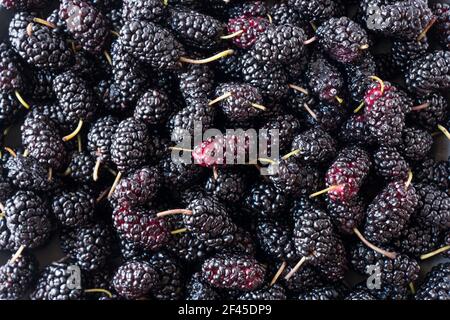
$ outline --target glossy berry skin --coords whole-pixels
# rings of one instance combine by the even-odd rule
[[[193,10],[178,8],[169,9],[169,17],[167,22],[170,27],[178,37],[184,44],[196,47],[202,49],[211,49],[216,47],[219,43],[224,27],[222,23],[211,16],[205,15]]]
[[[352,199],[357,195],[362,184],[369,171],[371,164],[370,157],[366,151],[357,147],[350,147],[342,150],[338,155],[336,159],[327,171],[325,179],[328,187],[335,186],[340,186],[335,189],[328,192],[328,195],[331,200],[339,200],[344,201]]]
[[[94,54],[98,54],[104,48],[108,35],[108,23],[103,13],[87,1],[81,0],[63,0],[60,6],[59,14],[61,18],[65,23],[67,29],[72,36],[85,50]]]
[[[354,228],[357,228],[363,222],[365,213],[365,206],[363,200],[357,197],[351,200],[344,202],[333,200],[326,196],[327,207],[327,211],[329,214],[333,223],[341,234],[354,234]]]
[[[66,284],[71,282],[72,273],[70,270],[70,266],[77,266],[70,263],[58,263],[54,262],[44,268],[38,278],[35,290],[31,293],[30,298],[33,300],[78,300],[84,297],[83,288],[84,283],[83,274],[81,274],[81,289],[76,286],[71,288]]]
[[[220,299],[219,293],[211,286],[203,281],[201,273],[194,273],[187,284],[186,300],[216,300]]]
[[[47,0],[2,0],[0,3],[1,6],[9,10],[9,9],[20,10],[27,10],[32,9],[41,8],[47,4]]]
[[[146,125],[140,121],[133,118],[129,118],[122,121],[118,126],[112,138],[111,149],[111,159],[116,165],[119,171],[124,172],[128,172],[144,164],[148,150],[148,131]]]
[[[155,126],[163,125],[167,120],[171,111],[170,108],[170,101],[168,96],[164,92],[155,90],[148,90],[138,101],[134,113],[135,118],[142,121],[148,125]]]
[[[306,34],[301,28],[290,25],[283,25],[281,26],[273,27],[266,30],[256,41],[253,48],[252,53],[256,60],[263,62],[269,62],[274,63],[287,64],[299,59],[304,53],[304,46],[303,42],[306,41]]]
[[[188,206],[188,210],[192,210],[192,215],[183,215],[183,220],[186,228],[192,232],[195,237],[205,242],[209,246],[220,248],[225,245],[230,244],[233,240],[233,236],[236,231],[236,226],[226,210],[226,208],[213,197],[204,197],[192,201]]]
[[[333,137],[325,131],[320,128],[314,128],[306,131],[294,138],[292,145],[292,150],[298,150],[300,151],[296,158],[299,158],[302,162],[307,163],[311,163],[317,165],[326,163],[330,160],[336,156],[337,150],[337,144]]]
[[[9,46],[5,43],[0,43],[0,91],[3,93],[7,93],[11,92],[15,90],[20,90],[23,84],[23,79],[19,67],[17,58],[14,53]]]
[[[447,193],[440,190],[435,186],[431,184],[430,185],[424,184],[419,184],[417,187],[417,192],[419,197],[419,201],[417,207],[417,213],[414,217],[422,224],[426,226],[439,228],[445,230],[450,226],[450,198]]]
[[[260,17],[252,17],[243,16],[239,17],[233,18],[228,21],[227,28],[228,34],[232,34],[239,31],[243,30],[244,32],[240,35],[232,39],[234,45],[239,48],[246,49],[252,48],[259,36],[265,32],[269,26],[269,23],[267,19]]]
[[[308,80],[308,85],[312,92],[317,95],[319,99],[325,102],[334,104],[337,103],[336,96],[340,96],[343,89],[344,83],[342,76],[337,68],[330,63],[324,58],[319,56],[315,59],[311,61],[308,67],[307,71],[306,76]]]
[[[430,4],[430,8],[433,12],[437,19],[434,30],[435,35],[439,38],[442,46],[448,50],[450,49],[450,5],[447,3],[434,3]]]
[[[174,39],[173,35],[168,31],[159,27],[151,22],[133,20],[125,23],[120,32],[122,42],[124,50],[131,54],[136,58],[149,64],[154,68],[158,70],[169,70],[178,69],[180,66],[179,58],[183,55],[184,51],[180,43]]]
[[[450,87],[449,73],[450,75],[450,52],[446,51],[435,51],[419,58],[410,63],[406,72],[406,83],[410,92],[416,92],[420,94],[431,94],[433,91],[446,90]]]
[[[7,222],[7,226],[11,233],[11,239],[14,243],[16,248],[24,245],[29,248],[34,248],[42,245],[49,239],[52,228],[52,224],[49,215],[47,206],[43,199],[33,192],[29,191],[19,191],[7,200],[5,204],[5,210]]]
[[[149,203],[155,198],[160,186],[160,173],[158,169],[154,167],[144,167],[135,171],[120,181],[112,195],[112,199],[113,203],[117,203],[118,205],[143,206]]]
[[[427,274],[426,278],[423,283],[419,288],[415,296],[415,300],[446,300],[450,299],[450,263],[442,263],[437,265]]]
[[[9,261],[4,265],[0,267],[0,299],[5,300],[16,300],[20,299],[24,296],[34,283],[36,279],[38,271],[38,264],[36,258],[30,254],[26,253],[22,253],[14,262]]]
[[[203,280],[217,288],[245,291],[251,291],[260,287],[263,283],[266,271],[265,267],[253,258],[244,256],[232,255],[218,255],[204,261],[202,265],[202,276]]]
[[[286,300],[286,295],[285,291],[283,287],[277,284],[276,284],[272,286],[267,286],[261,289],[246,293],[238,297],[238,300],[259,300],[257,301],[264,300],[268,300],[272,301],[277,300]]]
[[[147,0],[143,1],[139,0],[124,0],[122,17],[124,21],[131,20],[145,20],[154,22],[158,22],[165,16],[166,12],[163,2],[156,0]]]
[[[156,250],[160,248],[168,242],[170,236],[168,223],[165,219],[156,217],[154,211],[137,208],[130,208],[128,204],[125,203],[115,209],[113,213],[113,223],[115,228],[121,236],[123,238],[147,250]]]
[[[381,244],[387,244],[394,239],[400,237],[403,229],[405,228],[418,204],[419,198],[413,185],[405,189],[405,180],[401,181],[392,182],[386,186],[383,190],[373,201],[369,206],[366,214],[366,218],[364,226],[364,234],[369,241]]]
[[[353,63],[361,57],[364,51],[361,47],[368,44],[368,38],[365,30],[355,22],[346,17],[342,17],[340,18],[331,18],[320,25],[316,32],[319,43],[326,53],[335,60],[341,63]]]
[[[52,198],[51,205],[53,213],[61,225],[65,227],[81,227],[91,221],[94,217],[95,200],[93,196],[84,190],[80,189],[81,190],[69,191],[65,191],[58,193]]]
[[[256,185],[251,188],[247,195],[245,199],[245,206],[258,217],[276,218],[282,216],[285,212],[288,206],[288,199],[273,186],[270,184],[265,183],[261,183]]]
[[[392,147],[379,147],[373,155],[374,164],[374,168],[377,174],[387,180],[404,179],[406,178],[409,170],[409,165],[401,154],[396,148]]]
[[[90,152],[95,159],[99,158],[103,163],[111,161],[110,149],[112,141],[112,137],[116,130],[119,124],[119,120],[112,116],[106,116],[98,119],[93,123],[89,131],[88,136],[88,140],[87,147]]]
[[[142,297],[148,293],[151,289],[157,285],[158,281],[156,270],[147,262],[139,261],[129,261],[119,267],[114,276],[112,281],[115,291],[121,296],[128,299],[136,299]]]
[[[309,262],[316,266],[327,260],[328,257],[336,244],[336,239],[332,223],[326,212],[322,210],[313,204],[306,198],[300,198],[295,204],[292,210],[292,214],[295,222],[293,234],[294,243],[299,256],[307,258]]]

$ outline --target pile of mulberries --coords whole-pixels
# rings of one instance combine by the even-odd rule
[[[450,77],[449,28],[450,6],[443,1],[403,0],[287,0],[283,1],[239,0],[0,0],[0,10],[10,11],[0,49],[0,299],[73,300],[450,300],[449,263],[444,261],[426,274],[421,261],[436,257],[446,259],[450,256],[450,160],[444,160],[442,142],[450,139],[449,101]],[[380,286],[370,287],[374,270],[379,272]],[[362,280],[350,287],[349,276],[356,272]],[[54,262],[40,259],[42,252],[51,252]]]

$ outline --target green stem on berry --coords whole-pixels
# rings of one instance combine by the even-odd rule
[[[339,102],[337,103],[342,104],[344,100],[338,96],[335,96],[335,99]]]
[[[163,2],[164,6],[168,6],[169,2],[169,0],[163,0]]]
[[[120,35],[117,31],[111,30],[111,32],[110,30],[111,34],[119,38],[120,36]]]
[[[1,203],[0,204],[0,220],[4,218],[6,216],[5,209],[4,205]]]
[[[292,151],[282,157],[282,160],[286,160],[293,156],[294,156],[298,155],[301,151],[301,149],[296,149]]]
[[[25,149],[23,153],[23,157],[25,157],[25,158],[29,156],[29,149]]]
[[[309,91],[306,89],[302,87],[292,84],[288,84],[288,87],[295,90],[300,92],[306,95],[309,95]]]
[[[268,109],[264,106],[259,104],[253,103],[251,103],[251,105],[253,108],[265,111]]]
[[[23,106],[27,109],[29,110],[31,108],[29,104],[24,100],[20,93],[17,90],[14,92],[16,97],[21,104]]]
[[[441,125],[436,126],[438,127],[438,128],[447,138],[448,139],[450,140],[450,133],[446,128]]]
[[[234,52],[234,50],[232,49],[228,49],[213,56],[208,58],[198,60],[192,59],[185,57],[180,57],[180,61],[185,63],[196,64],[204,64],[212,62],[228,56],[233,54]]]
[[[62,174],[63,177],[69,176],[71,173],[72,172],[70,167],[68,167]]]
[[[406,191],[409,187],[411,183],[413,178],[413,174],[410,168],[408,171],[408,176],[407,180],[405,184],[405,189]]]
[[[122,176],[122,172],[118,172],[118,174],[116,176],[112,186],[109,192],[107,197],[110,198],[111,198],[111,197],[115,190]]]
[[[164,211],[157,213],[156,217],[163,217],[171,215],[180,214],[187,215],[191,215],[193,214],[192,210],[184,209],[174,209],[170,210]]]
[[[425,103],[415,106],[410,109],[413,111],[419,111],[427,108],[431,105],[430,104],[428,101],[427,103]]]
[[[86,293],[102,293],[106,294],[109,298],[112,298],[113,296],[111,292],[105,289],[99,288],[95,288],[91,289],[87,289],[83,291]]]
[[[354,110],[354,113],[357,113],[364,107],[365,103],[363,100],[358,107]]]
[[[71,140],[76,137],[81,130],[83,126],[83,121],[84,120],[80,119],[76,128],[73,132],[68,135],[63,137],[63,141],[66,142]]]
[[[420,42],[426,35],[430,28],[434,25],[437,20],[437,18],[435,17],[433,17],[424,29],[419,35],[416,40]]]
[[[107,61],[111,66],[112,64],[112,59],[110,55],[107,50],[103,50],[105,51],[103,53]]]
[[[235,32],[224,36],[219,37],[224,40],[231,39],[232,39],[241,35],[244,31],[245,30],[239,30]]]
[[[22,253],[25,248],[24,244],[23,246],[22,244],[19,248],[9,261],[8,264],[12,264],[20,257]]]
[[[305,103],[304,102],[303,106],[306,110],[316,122],[318,119],[317,114]]]
[[[191,152],[195,151],[193,149],[189,149],[177,147],[169,147],[170,150],[181,151],[187,152]]]
[[[380,78],[376,76],[370,76],[369,78],[376,81],[380,84],[380,90],[381,94],[384,94],[385,85],[383,80]]]
[[[53,177],[53,169],[50,167],[48,170],[48,176],[47,180],[50,182],[52,181]]]
[[[82,143],[81,136],[79,135],[77,135],[77,140],[78,152],[80,152],[81,154],[82,150]]]
[[[411,282],[409,283],[409,287],[410,289],[412,294],[415,294],[416,292],[415,287],[413,282]]]
[[[317,31],[318,28],[317,28],[316,24],[312,21],[309,22],[311,26],[314,31]]]
[[[287,265],[286,261],[283,261],[283,262],[272,279],[270,283],[270,286],[272,286],[276,283],[278,279],[281,275],[285,269]]]
[[[365,44],[361,46],[358,48],[361,50],[367,50],[369,48],[369,44]]]
[[[101,163],[101,159],[99,156],[96,161],[96,162],[93,172],[93,179],[94,181],[98,181],[98,176],[99,170]]]
[[[184,233],[188,231],[188,229],[186,228],[179,228],[181,229],[177,229],[170,232],[173,235]]]
[[[317,37],[313,36],[315,37],[313,37],[309,39],[304,41],[303,43],[304,45],[308,45],[316,41],[317,39]]]
[[[262,162],[266,162],[273,165],[274,164],[277,162],[273,160],[268,158],[258,158],[258,161]]]
[[[430,258],[439,254],[450,250],[450,245],[446,245],[446,246],[440,248],[436,250],[420,256],[420,258],[421,260],[425,260]]]
[[[208,106],[212,106],[217,103],[226,99],[232,96],[232,93],[231,92],[227,92],[211,101],[208,104]]]
[[[387,251],[376,246],[370,242],[366,239],[365,238],[357,228],[353,228],[353,231],[356,235],[366,246],[375,251],[391,259],[395,259],[397,255],[396,253]]]
[[[300,268],[303,264],[307,261],[308,257],[302,257],[299,261],[290,272],[286,275],[284,279],[287,280],[289,280]]]
[[[9,147],[4,147],[4,148],[12,157],[16,158],[17,156],[16,152],[12,149]]]
[[[334,185],[327,188],[314,193],[309,196],[309,198],[313,198],[318,196],[329,192],[340,188],[343,187],[340,185]]]
[[[52,29],[55,29],[56,27],[56,25],[46,20],[39,18],[35,17],[34,19],[33,17],[33,22],[35,22],[39,24],[44,25]]]

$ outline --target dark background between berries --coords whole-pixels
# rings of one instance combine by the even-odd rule
[[[39,266],[42,268],[65,256],[60,247],[56,238],[55,238],[45,246],[32,250],[39,262]],[[434,144],[434,149],[433,151],[437,160],[446,160],[450,154],[450,144],[445,137],[440,137],[437,143]],[[0,7],[0,41],[4,40],[8,35],[8,25],[14,13],[13,11],[8,11]],[[10,147],[19,147],[20,128],[16,127],[13,127],[8,135],[6,142]],[[420,264],[422,268],[421,275],[424,276],[435,265],[441,262],[450,260],[445,258],[441,258],[437,257],[426,261]],[[349,284],[354,285],[362,280],[361,276],[358,275],[352,271],[350,271],[346,278]],[[0,251],[0,265],[5,264],[10,255]],[[53,9],[58,7],[58,4],[52,4],[43,10],[46,13],[50,13]],[[447,94],[447,101],[450,101],[450,91]],[[450,3],[450,0],[441,0],[438,2],[443,2]],[[268,0],[267,2],[272,3],[278,0]],[[383,46],[381,46],[379,51],[383,51]],[[435,2],[431,0],[430,3]]]

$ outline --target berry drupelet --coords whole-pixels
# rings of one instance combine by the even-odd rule
[[[415,219],[422,225],[430,227],[436,227],[443,230],[448,229],[450,225],[450,198],[447,193],[440,190],[435,185],[419,184],[416,187],[419,198],[416,212],[413,217]]]
[[[298,260],[299,258],[296,252],[292,236],[292,232],[286,223],[273,219],[274,220],[264,219],[259,219],[256,224],[256,236],[260,250],[270,259],[275,259],[279,261],[287,261]]]
[[[335,201],[338,200],[344,201],[352,199],[358,194],[366,176],[368,175],[371,165],[370,155],[365,150],[358,147],[349,147],[340,151],[336,159],[327,171],[325,179],[327,186],[331,188],[328,194],[331,200]]]
[[[336,156],[337,150],[337,144],[333,137],[325,131],[317,127],[306,131],[295,137],[292,143],[292,150],[300,150],[297,156],[303,163],[320,164],[325,164]]]
[[[321,100],[328,103],[338,103],[344,86],[344,81],[341,74],[338,69],[325,59],[324,57],[319,56],[311,60],[306,73],[306,76],[308,80],[308,85],[312,92]]]
[[[405,41],[399,40],[393,41],[393,44],[391,50],[393,62],[397,68],[398,68],[404,72],[410,62],[419,58],[423,56],[427,53],[429,46],[428,39],[425,37],[419,41],[415,39],[410,41]]]
[[[108,23],[103,13],[88,1],[84,0],[62,0],[59,10],[59,17],[63,20],[68,31],[75,41],[80,44],[83,49],[94,54],[99,54],[103,49],[108,38],[109,32]]]
[[[441,44],[446,50],[450,50],[450,5],[447,3],[434,3],[429,5],[434,14],[437,19],[434,30],[434,34],[439,38]]]
[[[413,61],[409,64],[405,74],[406,83],[410,91],[419,94],[428,94],[438,90],[448,90],[450,87],[449,73],[450,74],[450,51],[435,51],[419,58]]]
[[[53,89],[56,93],[57,99],[64,115],[64,121],[63,125],[72,130],[74,130],[80,121],[87,122],[91,121],[96,110],[96,106],[92,92],[84,80],[71,72],[66,72],[56,77],[53,81]]]
[[[364,54],[364,50],[367,49],[369,40],[366,32],[360,25],[346,17],[339,18],[331,18],[320,25],[316,31],[317,38],[320,45],[327,54],[333,59],[341,63],[352,63],[356,61]]]
[[[381,146],[373,153],[374,168],[377,175],[382,177],[389,181],[400,179],[401,180],[406,178],[408,174],[409,165],[399,151],[394,147],[385,147]]]
[[[276,188],[272,185],[267,183],[258,183],[251,188],[244,200],[245,207],[249,209],[255,216],[267,218],[276,218],[283,215],[287,208],[289,203],[287,198],[282,193],[278,192]]]
[[[77,265],[84,270],[89,271],[95,271],[105,267],[108,260],[112,254],[113,244],[115,240],[110,227],[103,224],[97,223],[72,230],[67,230],[61,235],[62,246],[66,251],[66,252]]]
[[[413,161],[417,161],[422,160],[428,156],[431,150],[433,143],[433,137],[428,131],[417,128],[405,128],[403,135],[403,144],[401,149],[404,156],[408,159]]]
[[[35,193],[30,191],[19,191],[8,199],[5,204],[5,216],[8,228],[11,233],[11,239],[17,248],[23,245],[29,248],[35,248],[41,246],[49,239],[52,228],[51,218],[50,218],[47,205],[42,198]]]
[[[120,37],[124,50],[143,62],[147,63],[153,68],[157,70],[163,70],[178,69],[180,66],[180,58],[183,54],[184,50],[181,45],[173,36],[170,32],[150,22],[136,20],[132,20],[125,22],[120,32]]]
[[[236,299],[241,300],[258,300],[258,301],[262,300],[269,301],[282,300],[286,300],[286,296],[285,289],[281,286],[277,284],[276,284],[272,286],[267,286],[257,290],[245,293],[241,295]]]
[[[138,101],[134,113],[134,118],[140,120],[150,126],[159,126],[165,124],[170,114],[171,110],[171,103],[168,96],[164,92],[156,90],[148,90]]]
[[[21,253],[15,260],[11,259],[4,265],[0,267],[0,300],[17,300],[23,298],[24,296],[34,284],[38,271],[38,264],[36,258],[32,255],[28,253]]]
[[[121,180],[116,187],[111,197],[112,201],[120,205],[125,204],[132,206],[143,206],[151,202],[155,197],[160,187],[160,171],[155,167],[144,167],[135,171],[128,176],[122,179]]]
[[[216,96],[220,98],[227,97],[219,101],[219,105],[227,120],[233,123],[244,123],[253,120],[263,113],[264,113],[265,107],[261,106],[263,99],[261,95],[257,89],[248,84],[226,83],[218,86],[215,91]]]
[[[450,263],[442,263],[437,265],[427,274],[426,278],[423,283],[419,288],[414,298],[417,300],[450,300]]]
[[[8,159],[4,166],[8,179],[16,188],[21,190],[38,191],[36,192],[44,191],[48,191],[54,188],[57,184],[55,180],[48,181],[48,171],[45,165],[39,163],[37,159],[30,157],[25,157],[18,153],[17,156]]]
[[[148,129],[144,123],[134,118],[127,118],[119,123],[113,136],[110,149],[112,162],[115,164],[120,172],[128,172],[141,166],[145,163],[148,150],[148,142],[149,138],[148,133]]]
[[[417,258],[434,250],[438,248],[439,243],[441,236],[440,231],[435,228],[425,227],[418,225],[412,224],[403,230],[402,235],[396,243],[396,247],[398,247],[401,251],[401,252]]]
[[[272,23],[276,25],[283,25],[290,24],[295,26],[299,26],[303,25],[303,21],[300,16],[299,12],[296,9],[285,2],[275,2],[269,9],[268,13],[272,19]]]
[[[227,30],[229,34],[234,34],[241,33],[232,39],[234,45],[239,48],[244,49],[248,49],[252,48],[255,43],[262,34],[269,28],[270,24],[268,20],[262,17],[256,17],[238,16],[240,17],[233,18],[229,20],[227,26]]]
[[[113,213],[113,222],[115,228],[121,237],[147,250],[157,250],[169,242],[170,233],[169,232],[169,225],[165,219],[156,217],[155,212],[152,210],[137,208],[132,208],[126,203],[116,207]]]
[[[69,262],[54,262],[44,268],[38,278],[36,287],[29,297],[33,300],[81,300],[84,296],[83,288],[84,282],[83,274],[81,274],[81,289],[77,285],[69,286],[68,284],[73,282],[73,274],[71,270],[74,270],[77,266]]]
[[[13,0],[15,1],[7,0],[1,0],[0,2],[0,6],[1,6],[9,10],[11,9],[14,10],[23,10],[25,11],[31,9],[38,9],[43,7],[47,4],[48,0]]]
[[[433,184],[443,191],[447,191],[449,184],[449,161],[437,161],[431,158],[430,159],[426,159],[416,164],[414,168],[413,167],[413,172],[416,172],[416,180],[424,184]]]
[[[364,219],[365,211],[365,205],[362,199],[357,198],[343,202],[339,201],[334,201],[326,197],[327,205],[327,210],[333,223],[336,227],[339,232],[343,234],[348,234],[350,235],[354,233],[354,229],[360,225]]]
[[[432,93],[424,97],[419,97],[416,101],[416,107],[412,107],[412,112],[408,114],[408,116],[412,122],[430,131],[435,130],[438,124],[444,123],[447,118],[448,113],[447,110],[447,102],[441,94],[437,93]]]
[[[400,237],[404,228],[406,227],[412,215],[418,204],[419,198],[414,187],[403,181],[396,181],[388,184],[377,196],[369,206],[366,214],[366,218],[364,226],[364,234],[368,240],[380,244],[387,244],[392,240]]]
[[[159,281],[157,272],[149,262],[137,261],[132,261],[126,262],[117,269],[112,281],[115,291],[121,296],[128,299],[135,299],[143,297],[153,288],[157,286]]]
[[[306,0],[288,0],[288,5],[294,8],[299,13],[303,20],[308,21],[321,22],[333,17],[341,16],[343,13],[342,5],[338,1],[326,0],[312,0],[314,1]]]
[[[409,283],[413,282],[418,278],[420,267],[417,261],[404,254],[399,254],[393,259],[384,256],[368,248],[360,243],[358,243],[350,249],[349,253],[351,265],[354,269],[362,274],[366,274],[368,265],[374,265],[380,269],[380,280],[383,285],[399,287],[407,287]]]
[[[0,43],[0,93],[9,93],[22,88],[24,79],[23,79],[17,57],[11,48],[5,43]]]
[[[55,32],[48,26],[34,22],[34,16],[24,12],[16,14],[10,23],[9,30],[10,41],[12,46],[19,55],[29,64],[39,69],[44,69],[52,71],[58,71],[66,69],[73,63],[73,55],[68,46],[65,39]]]
[[[263,265],[253,258],[251,257],[235,255],[217,255],[204,261],[202,265],[202,279],[214,287],[224,289],[246,291],[252,291],[262,286],[266,273],[266,269]]]
[[[198,272],[192,275],[186,286],[186,294],[185,296],[186,300],[220,300],[220,295],[213,287],[203,281],[201,273]]]
[[[145,20],[153,22],[158,22],[165,16],[166,12],[165,7],[163,1],[157,0],[123,0],[123,6],[122,17],[124,21],[137,20]]]
[[[289,64],[301,58],[304,54],[304,42],[307,41],[305,32],[301,28],[290,25],[283,25],[269,28],[259,36],[254,45],[251,52],[253,56],[257,61],[267,63],[272,63]]]
[[[187,45],[202,49],[212,49],[218,46],[220,38],[223,32],[224,26],[221,22],[210,16],[185,8],[171,8],[169,11],[169,17],[167,23],[172,31],[176,34],[177,38],[182,42]]]
[[[110,150],[112,142],[112,138],[120,122],[117,118],[109,115],[97,119],[92,125],[90,129],[87,137],[88,141],[87,144],[87,148],[90,152],[92,156],[99,160],[103,163],[107,163],[111,161],[111,155]]]
[[[225,168],[217,170],[217,176],[209,177],[205,185],[205,191],[218,199],[226,204],[231,205],[239,205],[247,189],[247,178],[246,173],[242,170],[231,168]]]
[[[164,252],[159,252],[151,257],[149,261],[150,265],[156,270],[159,280],[158,285],[152,288],[151,291],[154,297],[159,300],[179,300],[183,294],[184,279],[183,270],[176,259],[172,256]]]
[[[297,300],[312,301],[322,301],[335,300],[339,300],[342,295],[341,292],[334,287],[332,286],[327,286],[323,287],[318,287],[307,290],[302,292],[297,296]]]
[[[231,2],[231,5],[227,9],[227,13],[230,18],[241,17],[243,16],[248,17],[255,17],[264,16],[268,13],[267,10],[267,4],[263,1],[253,0],[248,1],[237,1]]]
[[[60,224],[65,227],[80,227],[88,223],[93,220],[94,216],[95,200],[93,195],[82,189],[71,191],[64,191],[55,194],[51,200],[51,205],[52,211]]]
[[[92,172],[93,174],[96,162],[94,157],[90,153],[86,152],[77,152],[72,153],[71,158],[69,164],[67,168],[68,176],[75,181],[81,183],[89,183],[93,181]]]

